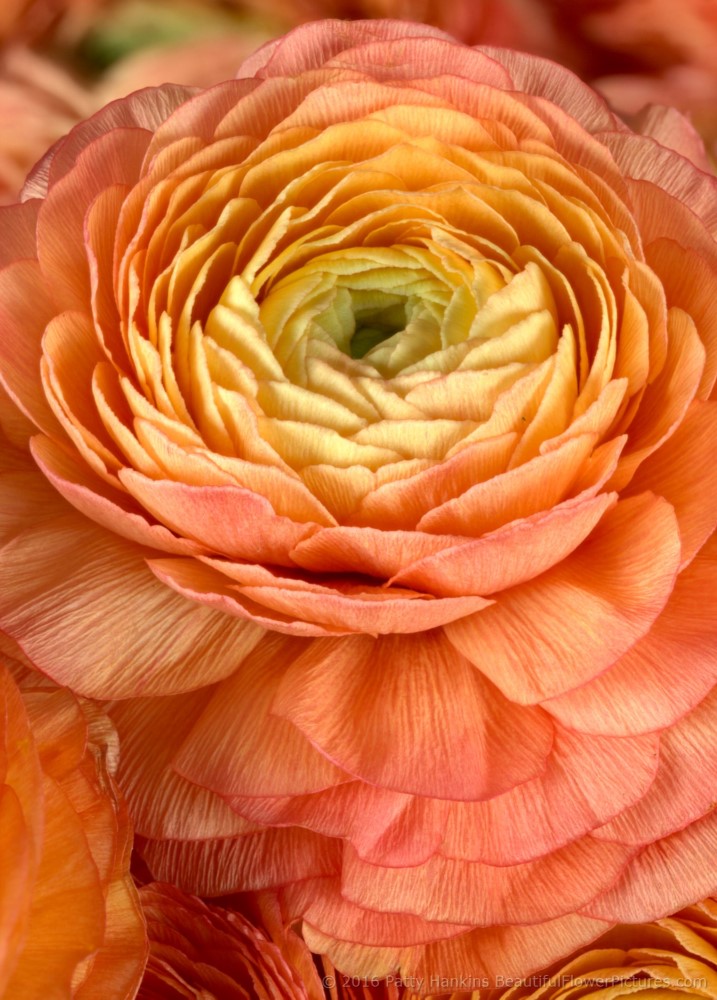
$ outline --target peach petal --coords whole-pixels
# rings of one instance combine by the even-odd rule
[[[594,435],[584,434],[567,441],[553,450],[535,457],[526,463],[469,488],[465,493],[438,506],[423,516],[416,526],[420,529],[435,533],[456,533],[476,535],[491,531],[513,521],[549,509],[567,497],[595,443]]]
[[[664,914],[676,911],[698,899],[713,895],[717,889],[717,877],[711,865],[705,864],[705,860],[714,857],[717,850],[717,814],[713,811],[706,816],[668,837],[649,844],[637,854],[614,885],[579,911],[584,915],[619,923],[636,923],[653,921]]]
[[[227,803],[249,821],[274,826],[300,826],[330,837],[341,837],[349,840],[364,859],[381,864],[418,865],[429,859],[441,844],[449,803],[406,795],[353,780],[312,795],[270,798],[226,797]]]
[[[667,602],[673,588],[679,560],[679,536],[674,512],[668,503],[647,493],[621,502],[608,512],[587,542],[556,567],[535,580],[503,593],[498,603],[477,615],[445,626],[449,640],[501,689],[510,700],[523,704],[533,704],[575,688],[598,676],[647,633]],[[572,609],[566,620],[565,608]]]
[[[329,935],[335,934],[340,927],[342,941],[359,943],[368,947],[401,948],[428,943],[437,939],[450,938],[469,930],[466,925],[446,923],[434,924],[411,915],[368,911],[342,898],[337,879],[313,879],[309,881],[288,886],[281,892],[281,901],[289,916],[300,916],[316,931]]]
[[[515,446],[517,436],[511,432],[471,444],[441,463],[411,477],[380,485],[366,496],[351,519],[356,524],[362,526],[377,526],[384,530],[409,530],[414,528],[423,516],[458,493],[468,489],[473,483],[486,481],[503,471]]]
[[[0,320],[4,332],[0,342],[0,369],[3,385],[12,399],[29,419],[47,433],[54,435],[61,434],[59,425],[43,394],[39,379],[42,336],[55,311],[47,295],[38,263],[34,260],[18,260],[0,271]]]
[[[388,583],[423,589],[444,596],[458,596],[472,594],[492,594],[534,578],[566,558],[585,540],[607,510],[614,506],[618,494],[602,494],[594,498],[566,501],[545,514],[537,514],[509,525],[465,545],[448,547],[400,570]]]
[[[327,760],[288,722],[273,713],[272,706],[281,678],[277,663],[292,663],[305,647],[303,642],[276,636],[270,636],[260,642],[231,677],[224,682],[196,720],[173,760],[173,768],[187,780],[225,796],[279,796],[308,794],[348,781],[350,777]],[[264,763],[270,758],[277,763],[268,774]],[[280,766],[283,759],[291,763],[287,769]]]
[[[33,260],[36,254],[35,234],[40,203],[38,199],[28,202],[5,206],[0,211],[0,217],[2,221],[4,238],[0,252],[0,268],[4,268],[18,260]]]
[[[291,552],[291,559],[298,565],[313,572],[327,573],[350,572],[373,576],[382,579],[390,577],[417,561],[446,549],[465,542],[460,536],[439,536],[407,531],[382,531],[368,527],[356,528],[341,526],[336,528],[322,529],[298,544]]]
[[[81,153],[99,137],[114,129],[144,129],[151,135],[166,118],[193,94],[189,88],[167,84],[159,88],[146,88],[129,95],[122,100],[111,102],[92,117],[74,127],[68,135],[55,144],[29,175],[22,193],[22,202],[32,198],[46,198],[49,187],[55,185],[72,169]]]
[[[499,977],[518,979],[546,969],[559,959],[596,939],[611,926],[606,922],[576,915],[570,915],[529,926],[505,926],[474,930],[457,938],[437,942],[416,953],[403,967],[404,973],[427,979],[433,974],[447,978],[465,976],[468,969],[478,980],[484,977],[493,982]]]
[[[641,845],[651,843],[687,826],[714,808],[714,788],[717,771],[717,747],[714,740],[715,724],[717,717],[717,692],[712,691],[699,706],[678,723],[661,735],[658,770],[654,783],[643,799],[595,832],[596,837]],[[669,800],[669,812],[664,806]]]
[[[687,117],[675,108],[651,104],[643,109],[630,123],[636,132],[654,139],[662,145],[687,158],[699,169],[706,172],[712,170],[705,148],[705,144],[698,131]]]
[[[80,153],[71,171],[52,187],[39,212],[37,227],[37,254],[44,277],[52,289],[57,309],[85,310],[91,297],[90,275],[84,242],[85,214],[93,199],[111,185],[136,181],[150,137],[148,131],[137,129],[116,129],[97,138]]]
[[[321,837],[307,831],[292,828],[263,830],[242,836],[196,841],[168,840],[138,840],[138,849],[156,878],[166,881],[171,877],[175,885],[194,894],[211,897],[237,892],[251,892],[281,886],[294,881],[333,875],[337,873],[341,858],[340,842]]]
[[[347,772],[382,788],[448,799],[477,799],[490,797],[542,771],[552,740],[552,730],[541,713],[512,706],[437,634],[423,633],[419,639],[393,636],[375,640],[362,637],[313,643],[289,667],[278,689],[272,710],[294,724],[321,752]],[[361,726],[347,727],[344,722],[349,707],[352,716],[363,720]],[[460,770],[455,768],[455,760],[463,761]],[[492,762],[500,757],[499,769]]]
[[[665,498],[675,509],[682,540],[682,570],[691,560],[714,531],[717,523],[717,402],[708,402],[693,402],[675,432],[661,448],[643,462],[624,494],[629,496],[648,490]]]
[[[618,134],[609,132],[596,134],[611,152],[621,171],[629,178],[653,183],[673,197],[681,206],[685,206],[697,216],[708,230],[714,230],[717,226],[717,209],[714,204],[717,193],[717,180],[708,168],[697,170],[686,162],[684,149],[678,153],[656,142],[645,141],[645,137],[622,132]]]
[[[136,832],[140,836],[158,839],[196,840],[236,836],[256,830],[256,825],[242,819],[208,789],[189,783],[174,771],[172,762],[187,732],[201,715],[215,689],[210,686],[186,694],[164,698],[130,699],[114,703],[109,712],[120,738],[121,752],[117,780],[123,790]]]
[[[365,909],[418,915],[432,921],[465,922],[477,927],[506,924],[532,924],[571,914],[613,885],[636,853],[635,848],[594,840],[588,836],[535,861],[505,868],[435,857],[418,868],[381,868],[362,862],[350,847],[346,846],[342,871],[342,896]]]
[[[693,321],[689,315],[674,307],[668,313],[668,353],[665,366],[653,383],[647,386],[629,430],[629,443],[622,455],[616,472],[608,484],[619,490],[626,485],[640,464],[676,430],[695,396],[704,370],[705,350]]]
[[[598,734],[628,735],[667,728],[686,714],[708,694],[717,679],[717,608],[703,596],[713,592],[717,570],[717,541],[713,536],[687,568],[678,576],[670,599],[648,633],[606,671],[589,682],[559,697],[543,702],[543,707],[568,727]],[[674,684],[674,663],[681,666],[681,684]],[[635,690],[640,690],[639,705],[635,698]]]
[[[261,630],[217,615],[209,609],[190,604],[160,584],[146,566],[142,550],[94,526],[69,510],[51,522],[26,528],[0,550],[0,564],[7,585],[0,597],[0,623],[39,669],[87,696],[104,698],[136,696],[140,694],[169,694],[198,687],[228,675],[258,640]],[[168,646],[166,636],[172,634],[173,642]]]
[[[114,490],[92,475],[84,464],[67,449],[48,438],[37,436],[31,442],[31,452],[37,464],[47,478],[64,498],[83,514],[103,527],[139,544],[175,554],[198,554],[203,551],[200,546],[186,539],[177,537],[161,525],[149,521],[140,509],[132,509],[127,495]]]
[[[307,589],[298,590],[294,587],[244,585],[234,589],[254,603],[283,616],[299,616],[303,621],[315,623],[329,629],[382,635],[419,633],[441,626],[488,607],[492,602],[478,596],[452,597],[434,597],[420,592],[399,588],[357,587],[355,592],[319,594]]]
[[[246,598],[227,582],[227,578],[209,566],[199,565],[193,560],[175,558],[171,559],[147,559],[147,565],[160,581],[184,597],[227,615],[251,621],[261,626],[278,632],[303,636],[320,636],[345,634],[350,630],[304,621],[297,614],[283,615]]]
[[[658,763],[659,738],[655,736],[613,739],[582,735],[557,727],[555,742],[544,773],[495,798],[479,803],[452,803],[447,816],[444,840],[439,853],[444,856],[499,866],[519,864],[537,859],[592,831],[594,836],[604,817],[619,815],[631,806],[639,811],[643,796],[652,797]],[[606,835],[605,839],[623,839]]]
[[[167,480],[152,480],[131,469],[124,469],[120,474],[121,482],[135,498],[160,521],[183,537],[191,539],[210,550],[226,557],[291,566],[290,552],[301,540],[313,533],[317,526],[312,524],[297,524],[288,518],[277,516],[266,499],[252,491],[232,486],[195,486]]]
[[[423,38],[453,41],[446,33],[429,25],[408,23],[401,21],[382,21],[379,28],[377,22],[361,21],[351,25],[350,36],[346,31],[344,23],[340,21],[328,21],[320,29],[317,23],[304,25],[281,37],[265,44],[243,62],[237,73],[238,79],[292,76],[308,70],[322,68],[327,61],[347,48],[347,41],[356,45],[369,44],[375,40]]]
[[[662,238],[652,241],[646,248],[646,256],[650,265],[661,279],[670,305],[683,309],[693,318],[707,353],[703,374],[697,393],[699,398],[703,398],[712,391],[717,375],[717,319],[712,308],[711,282],[717,257],[712,259],[682,244],[680,240]]]

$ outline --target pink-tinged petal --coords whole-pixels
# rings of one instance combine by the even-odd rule
[[[687,826],[714,808],[714,789],[717,782],[717,742],[714,737],[717,720],[717,692],[713,691],[701,704],[676,725],[660,736],[659,766],[654,783],[644,798],[594,833],[601,838],[640,845],[651,843]]]
[[[618,735],[628,735],[663,729],[673,724],[702,700],[717,681],[717,605],[705,596],[714,593],[717,585],[717,537],[713,536],[689,566],[678,577],[668,603],[648,633],[608,670],[590,682],[562,696],[544,702],[542,706],[565,725],[587,732]],[[675,684],[675,663],[680,666],[680,684]]]
[[[203,896],[218,896],[240,891],[255,891],[277,887],[299,880],[335,875],[339,870],[341,858],[341,842],[318,836],[308,831],[291,829],[264,830],[242,836],[196,841],[166,840],[139,840],[137,846],[155,878],[173,883],[184,890]]]
[[[604,132],[597,135],[611,152],[617,164],[627,178],[653,183],[673,197],[679,204],[691,209],[709,231],[717,227],[717,208],[715,204],[717,193],[717,180],[707,165],[698,171],[686,157],[688,151],[694,147],[694,142],[680,149],[679,153],[657,142],[646,141],[646,137],[629,134]]]
[[[176,554],[198,554],[204,551],[198,544],[174,535],[162,525],[151,522],[140,507],[133,509],[132,501],[127,495],[113,489],[97,477],[70,450],[46,437],[36,436],[31,443],[32,454],[38,466],[59,493],[80,512],[105,528],[141,545]]]
[[[136,833],[147,838],[196,840],[236,836],[256,830],[256,825],[244,820],[208,789],[187,782],[172,767],[173,758],[181,745],[186,733],[201,715],[213,693],[215,687],[209,686],[196,691],[172,697],[124,700],[114,703],[109,712],[120,738],[121,750],[117,779],[124,793]]]
[[[696,396],[705,365],[705,350],[693,320],[688,314],[677,308],[670,308],[668,315],[668,352],[665,365],[657,378],[646,387],[638,409],[629,427],[629,442],[619,461],[616,472],[607,485],[611,488],[621,489],[628,483],[639,465],[663,443],[677,428],[682,421],[689,406]]]
[[[503,593],[497,603],[480,614],[445,627],[450,641],[499,687],[510,700],[529,705],[571,690],[598,676],[646,634],[666,604],[672,590],[680,556],[679,535],[674,511],[665,500],[646,494],[621,502],[607,513],[587,541],[560,565],[533,581]]]
[[[699,398],[705,398],[713,388],[717,372],[717,317],[713,308],[712,282],[717,264],[717,253],[712,243],[712,255],[696,251],[682,244],[680,237],[677,233],[672,239],[658,238],[645,247],[647,260],[663,284],[669,305],[681,308],[693,318],[706,352],[704,369],[697,393]]]
[[[580,910],[584,915],[617,923],[635,923],[652,921],[708,896],[713,896],[717,890],[717,873],[710,862],[717,854],[717,814],[713,810],[708,815],[669,837],[652,843],[640,851],[627,866],[624,873],[611,888]]]
[[[416,797],[369,785],[359,781],[351,781],[312,795],[275,798],[226,797],[227,803],[241,815],[252,822],[274,826],[300,826],[330,837],[339,837],[350,841],[363,859],[379,864],[421,864],[433,855],[441,844],[447,814],[451,804],[444,801]]]
[[[293,724],[337,766],[371,784],[403,792],[449,799],[479,799],[491,797],[541,772],[552,742],[552,730],[542,713],[513,706],[437,633],[424,633],[419,637],[357,638],[314,642],[288,668],[273,705],[273,711]],[[360,719],[360,725],[346,726],[346,718]]]
[[[571,119],[589,132],[614,128],[620,124],[602,97],[566,68],[550,60],[510,49],[484,47],[486,51],[509,72],[514,90],[545,99],[563,109]]]
[[[544,773],[491,800],[479,803],[452,803],[447,818],[444,840],[439,852],[444,856],[502,866],[519,864],[539,858],[596,829],[608,817],[616,816],[642,799],[653,785],[658,765],[659,738],[654,735],[632,739],[586,736],[558,727]]]
[[[665,498],[674,508],[680,530],[682,555],[681,569],[690,561],[717,527],[717,402],[693,402],[676,431],[668,441],[641,464],[625,495],[634,495],[644,491],[650,491]]]
[[[35,200],[27,202],[0,207],[0,218],[3,230],[3,240],[0,249],[0,268],[4,268],[17,260],[33,260],[36,254],[35,232],[40,201]]]
[[[60,139],[30,173],[22,192],[22,202],[35,198],[46,198],[49,188],[59,182],[73,167],[84,150],[110,131],[117,129],[137,129],[146,130],[150,136],[172,112],[192,95],[192,90],[178,85],[167,84],[158,88],[147,88],[129,95],[122,100],[110,103],[91,118],[75,126],[67,136]],[[134,176],[128,176],[130,182],[134,180]]]
[[[507,433],[468,446],[441,463],[406,479],[387,483],[368,493],[350,519],[354,523],[363,526],[378,525],[382,530],[415,528],[419,521],[432,510],[469,489],[474,483],[485,483],[505,470],[518,438],[515,433]]]
[[[281,893],[282,905],[290,918],[300,916],[316,931],[331,935],[340,936],[343,941],[360,943],[369,947],[393,948],[424,944],[439,939],[452,937],[470,930],[468,926],[444,922],[437,924],[403,913],[386,913],[365,910],[342,897],[338,879],[316,879],[287,886]]]
[[[167,480],[153,480],[127,468],[120,473],[121,482],[135,498],[160,521],[178,533],[223,556],[282,565],[292,565],[288,554],[292,548],[316,529],[315,524],[298,524],[288,518],[276,515],[267,499],[249,490],[231,486],[195,486]]]
[[[229,616],[251,621],[265,628],[293,635],[308,636],[346,634],[347,628],[340,629],[301,620],[298,614],[285,615],[273,613],[267,608],[242,596],[237,589],[232,587],[225,576],[207,566],[198,564],[195,560],[175,558],[171,559],[147,559],[147,564],[156,577],[179,594],[191,601],[199,603]]]
[[[308,622],[314,622],[329,629],[380,635],[422,633],[486,608],[492,602],[478,596],[433,598],[423,593],[404,589],[356,588],[355,593],[319,594],[293,588],[284,589],[277,586],[242,586],[236,590],[253,602],[286,617],[295,615]]]
[[[328,788],[351,779],[319,753],[293,725],[273,714],[271,709],[282,674],[280,665],[288,666],[300,655],[305,646],[304,642],[273,635],[266,637],[220,687],[194,723],[174,759],[173,766],[180,775],[202,787],[211,789],[224,797],[261,795],[266,796],[302,795]],[[266,766],[267,759],[275,762],[269,771]]]
[[[651,104],[631,119],[631,124],[634,130],[642,135],[648,136],[682,156],[687,158],[699,169],[706,172],[712,170],[702,137],[689,119],[674,107]]]
[[[335,528],[321,529],[309,538],[299,543],[291,553],[293,562],[305,569],[320,573],[335,573],[340,572],[359,573],[382,579],[389,578],[411,564],[456,545],[465,544],[465,539],[459,536],[441,536],[412,531],[387,531],[366,527],[359,528],[340,526]]]
[[[446,33],[429,25],[390,20],[349,22],[336,20],[328,20],[300,26],[282,37],[265,44],[243,62],[237,73],[237,79],[258,77],[285,76],[290,77],[305,71],[319,69],[331,58],[346,50],[378,40],[387,42],[394,39],[410,41],[413,37],[454,41]]]
[[[89,266],[84,243],[85,214],[94,198],[103,190],[112,185],[137,180],[151,134],[141,129],[117,129],[98,138],[78,156],[70,172],[52,187],[39,212],[37,228],[37,254],[45,280],[51,289],[57,309],[87,309],[91,295]]]
[[[359,906],[380,911],[413,914],[429,920],[471,924],[475,927],[508,924],[532,924],[571,914],[613,885],[635,853],[635,848],[594,840],[588,836],[541,859],[507,868],[435,857],[418,868],[383,868],[364,863],[347,845],[342,870],[342,896]]]
[[[0,550],[0,568],[5,586],[0,594],[0,626],[15,639],[37,668],[88,697],[108,698],[177,693],[207,684],[231,674],[261,636],[261,630],[188,602],[160,584],[145,564],[143,550],[102,530],[68,509],[51,522],[26,528]]]
[[[45,328],[52,318],[55,311],[48,297],[38,263],[34,260],[19,260],[0,271],[0,322],[3,332],[0,342],[0,372],[5,389],[24,414],[46,433],[57,435],[63,433],[45,398],[40,381],[41,341]]]
[[[504,979],[518,979],[546,969],[556,961],[594,940],[610,928],[610,923],[575,915],[569,915],[542,923],[526,926],[505,926],[474,930],[455,939],[437,942],[415,953],[416,957],[408,959],[403,969],[404,973],[428,980],[432,974],[447,979],[465,977],[468,969],[478,983],[483,977],[494,983],[498,976]]]
[[[532,579],[566,558],[585,540],[607,510],[615,505],[617,494],[602,494],[594,498],[564,502],[546,514],[538,514],[500,529],[470,543],[446,549],[398,572],[388,583],[422,589],[444,596],[458,596],[472,594],[492,594]]]
[[[550,509],[569,495],[595,445],[595,434],[582,434],[566,441],[553,450],[540,455],[517,467],[471,487],[464,494],[441,504],[423,516],[418,523],[418,529],[434,533],[477,535],[494,530],[512,521]]]

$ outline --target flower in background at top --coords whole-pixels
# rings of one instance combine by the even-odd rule
[[[717,319],[716,187],[693,129],[677,115],[654,115],[644,125],[661,140],[629,131],[594,93],[558,65],[505,50],[471,50],[430,27],[385,21],[311,24],[261,49],[232,80],[196,96],[177,86],[144,91],[109,106],[56,147],[29,179],[23,204],[3,210],[0,369],[7,391],[35,430],[16,476],[3,485],[0,624],[36,667],[83,694],[120,701],[111,709],[124,745],[120,774],[152,873],[203,896],[276,887],[289,920],[301,919],[309,946],[351,972],[474,970],[475,976],[518,975],[556,960],[617,922],[651,920],[714,890],[717,874],[700,863],[716,840],[717,607],[704,599],[715,581]]]

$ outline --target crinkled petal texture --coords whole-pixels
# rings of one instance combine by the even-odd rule
[[[18,447],[3,489],[0,624],[37,668],[86,695],[118,700],[112,713],[124,741],[121,777],[153,874],[203,896],[274,887],[312,947],[351,973],[474,970],[478,976],[520,975],[564,956],[614,922],[654,919],[714,890],[717,877],[697,861],[715,848],[717,676],[717,544],[717,402],[711,398],[717,367],[717,182],[673,149],[685,131],[674,116],[648,118],[657,139],[629,131],[594,94],[558,65],[503,50],[468,49],[431,28],[388,21],[312,24],[268,45],[245,63],[238,78],[195,96],[173,86],[142,92],[110,106],[55,147],[26,183],[26,202],[8,211],[0,281],[2,381],[25,423],[6,431]]]
[[[30,686],[37,678],[32,678],[19,687],[4,664],[0,668],[0,966],[0,993],[5,997],[44,1000],[51,997],[87,1000],[100,996],[134,998],[146,957],[146,936],[138,896],[128,872],[132,833],[127,813],[107,768],[116,758],[116,737],[106,717],[93,706],[84,707],[73,695],[61,689]]]

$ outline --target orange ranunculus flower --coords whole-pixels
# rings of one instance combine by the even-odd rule
[[[324,1000],[324,989],[308,948],[295,932],[281,926],[277,901],[269,894],[263,894],[260,901],[261,914],[256,924],[236,910],[210,905],[167,884],[151,883],[139,890],[149,938],[149,957],[137,1000],[176,1000],[201,996],[205,1000],[277,1000]]]
[[[134,998],[146,957],[145,931],[137,894],[129,874],[129,856],[132,840],[126,808],[119,800],[107,766],[116,766],[117,742],[106,717],[64,690],[33,687],[32,676],[19,686],[4,664],[0,668],[0,764],[2,780],[0,787],[0,993],[3,997],[42,1000],[51,996],[87,1000],[95,997]]]
[[[693,135],[678,115],[647,120],[661,140],[633,133],[566,69],[510,50],[471,50],[429,27],[388,21],[312,24],[264,48],[231,80],[194,97],[178,86],[143,92],[114,104],[71,133],[29,178],[24,204],[3,210],[0,368],[8,391],[37,432],[2,492],[8,541],[0,552],[0,624],[38,668],[86,695],[123,700],[112,711],[123,741],[121,777],[152,873],[203,896],[276,887],[288,920],[302,919],[307,942],[347,972],[520,975],[560,958],[616,922],[653,920],[714,890],[717,872],[703,862],[716,840],[717,607],[708,600],[717,575],[717,405],[710,399],[717,370],[716,180],[672,149]]]

